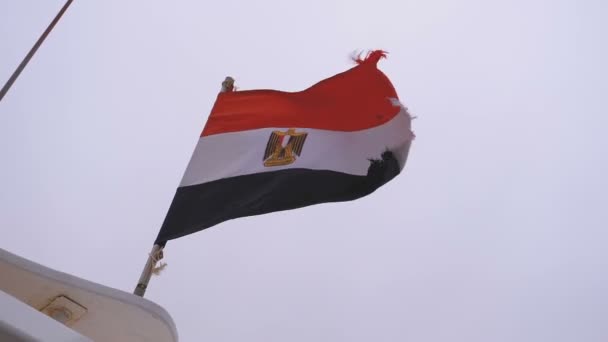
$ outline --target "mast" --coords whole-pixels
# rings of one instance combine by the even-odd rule
[[[0,102],[2,100],[13,84],[19,76],[30,60],[34,55],[38,49],[69,7],[74,0],[67,0],[63,7],[61,9],[50,24],[43,33],[16,69],[12,75],[0,91]]]

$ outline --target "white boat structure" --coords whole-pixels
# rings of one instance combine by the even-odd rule
[[[38,341],[61,342],[92,341],[133,341],[168,342],[179,341],[176,327],[168,312],[160,306],[139,296],[99,284],[68,274],[60,272],[0,249],[0,341]]]

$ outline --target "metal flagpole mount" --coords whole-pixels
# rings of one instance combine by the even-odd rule
[[[152,274],[157,274],[167,265],[162,263],[158,268],[156,265],[163,257],[163,247],[159,245],[155,244],[152,249],[149,255],[146,263],[139,279],[137,286],[135,287],[134,294],[143,297],[147,289],[149,282],[151,278]]]

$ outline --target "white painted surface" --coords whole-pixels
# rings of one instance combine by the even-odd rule
[[[143,298],[53,270],[22,258],[0,249],[0,289],[36,310],[42,309],[57,297],[62,295],[67,297],[86,308],[87,312],[69,327],[94,341],[122,342],[120,341],[136,342],[140,341],[159,342],[177,341],[177,334],[175,326],[171,317],[163,308]],[[12,309],[6,310],[3,306],[1,315],[11,315]]]
[[[26,341],[65,342],[88,342],[92,340],[80,334],[25,304],[12,296],[0,290],[0,341],[13,341],[17,342]]]

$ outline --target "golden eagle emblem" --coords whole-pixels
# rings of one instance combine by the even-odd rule
[[[308,133],[304,132],[300,132],[296,133],[294,128],[289,128],[287,132],[273,131],[270,136],[266,148],[263,159],[264,166],[268,167],[288,165],[296,161],[296,156],[300,156],[302,152],[302,149]],[[290,138],[286,141],[286,137]]]

